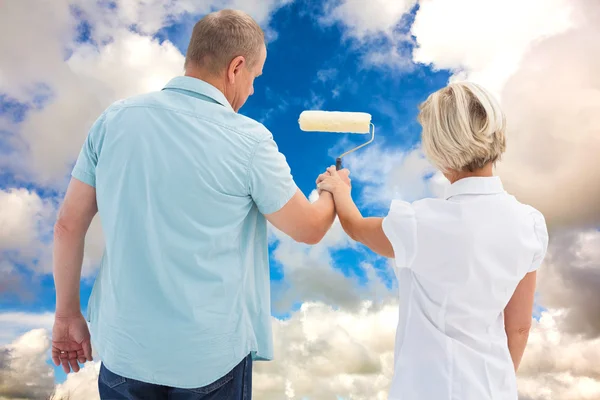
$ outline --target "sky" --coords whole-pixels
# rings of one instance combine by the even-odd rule
[[[518,377],[521,400],[583,400],[600,399],[600,259],[600,4],[595,0],[231,0],[52,0],[0,0],[0,399],[97,398],[98,361],[67,377],[49,361],[50,336],[55,302],[51,258],[53,225],[74,163],[91,124],[114,100],[162,88],[172,77],[182,75],[184,56],[193,24],[207,12],[226,7],[241,9],[252,15],[266,31],[268,54],[263,75],[255,81],[255,92],[240,112],[263,123],[272,133],[302,192],[314,200],[315,179],[344,151],[367,139],[363,136],[299,131],[298,118],[303,109],[370,112],[377,130],[375,142],[343,160],[352,173],[354,198],[365,216],[385,216],[392,199],[414,200],[442,196],[448,181],[425,160],[420,147],[420,127],[416,120],[419,103],[449,82],[466,79],[482,84],[497,96],[508,117],[507,150],[496,171],[511,194],[544,212],[550,231],[549,252],[539,273],[532,332]],[[257,399],[385,399],[392,374],[394,334],[397,321],[397,284],[391,264],[348,238],[337,221],[322,242],[314,246],[300,245],[272,227],[269,240],[275,361],[255,364],[253,394]],[[81,290],[82,310],[86,306],[103,251],[102,231],[96,217],[87,235]]]

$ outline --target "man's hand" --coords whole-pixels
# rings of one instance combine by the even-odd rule
[[[345,169],[339,171],[338,172],[334,166],[328,168],[326,173],[320,175],[317,181],[317,186],[320,191],[326,191],[331,193],[335,196],[337,194],[345,193],[350,194],[351,188],[351,181],[349,177],[349,170]]]
[[[341,180],[343,182],[349,187],[351,188],[351,179],[349,178],[350,172],[348,169],[343,169],[339,171],[336,171],[335,167],[331,166],[333,167],[328,168],[325,173],[319,175],[316,181],[318,191],[319,195],[324,190],[318,186],[326,177],[332,176],[332,173],[329,171],[335,171]]]
[[[83,364],[87,361],[93,361],[90,336],[89,330],[85,319],[81,313],[70,316],[62,316],[56,315],[52,333],[52,360],[56,366],[62,365],[65,373],[74,372],[78,372],[80,369],[78,362]]]

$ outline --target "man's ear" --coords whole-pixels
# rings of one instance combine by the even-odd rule
[[[245,66],[246,60],[245,62],[245,57],[241,56],[238,56],[233,59],[229,65],[228,72],[228,79],[230,84],[234,84],[236,78],[241,71]]]

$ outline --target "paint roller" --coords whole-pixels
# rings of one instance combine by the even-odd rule
[[[347,155],[369,144],[374,140],[375,128],[371,120],[371,115],[363,112],[352,112],[307,110],[301,113],[298,122],[302,131],[343,133],[364,134],[372,133],[369,141],[358,146],[344,153],[336,158],[336,170],[342,169],[342,158]]]

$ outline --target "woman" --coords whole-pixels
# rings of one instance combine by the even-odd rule
[[[545,256],[548,240],[547,228],[542,214],[530,206],[522,204],[504,191],[500,178],[493,176],[493,167],[505,150],[505,118],[498,104],[489,93],[475,84],[463,82],[452,84],[432,94],[420,107],[419,121],[422,126],[422,145],[427,158],[443,172],[451,184],[444,199],[424,199],[411,204],[394,199],[386,218],[363,218],[351,198],[351,189],[333,167],[318,178],[318,188],[332,193],[341,224],[349,236],[382,256],[394,258],[399,285],[400,309],[395,348],[395,369],[390,391],[390,400],[452,400],[517,399],[516,372],[525,348],[531,323],[537,270]]]

